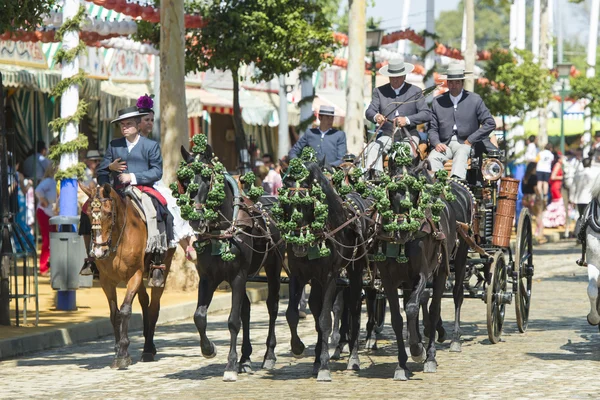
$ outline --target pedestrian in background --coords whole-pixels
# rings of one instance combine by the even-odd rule
[[[538,182],[538,190],[540,194],[544,200],[544,204],[547,204],[547,200],[549,189],[549,182],[552,171],[552,167],[554,159],[553,149],[553,145],[551,143],[547,143],[544,150],[539,153],[537,157],[536,174]]]
[[[35,193],[38,200],[38,207],[36,211],[37,221],[42,241],[41,253],[39,262],[40,268],[39,272],[43,276],[48,276],[50,265],[49,261],[50,259],[49,236],[50,232],[55,230],[54,226],[50,225],[49,221],[52,216],[56,215],[55,209],[57,198],[57,184],[54,178],[56,171],[56,167],[51,163],[46,169],[41,181],[35,189]]]
[[[563,156],[559,151],[556,155],[556,159],[552,169],[549,181],[549,186],[551,197],[551,201],[544,213],[544,227],[553,228],[564,226],[566,221],[566,213],[562,196],[562,187],[564,175],[562,167],[563,163]]]
[[[575,204],[580,217],[579,217],[574,234],[577,236],[582,217],[587,206],[593,199],[591,191],[596,177],[600,174],[600,168],[598,167],[592,166],[592,158],[587,158],[582,161],[582,168],[579,169],[576,174],[573,182],[571,202]]]
[[[527,140],[526,152],[524,157],[527,164],[531,163],[535,163],[537,158],[538,153],[537,142],[537,137],[534,135],[530,135]]]
[[[48,150],[46,144],[42,141],[37,141],[37,151],[25,159],[23,163],[23,169],[22,171],[26,178],[32,179],[36,178],[38,184],[43,178],[47,168],[51,165],[51,161],[47,158]]]

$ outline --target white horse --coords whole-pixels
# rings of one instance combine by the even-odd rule
[[[587,317],[589,323],[594,326],[600,324],[599,303],[600,273],[600,233],[596,232],[592,227],[586,225],[586,250],[585,255],[587,263],[588,275],[588,295],[590,302],[590,312]],[[600,175],[598,175],[595,180],[592,190],[592,194],[593,198],[600,203]]]

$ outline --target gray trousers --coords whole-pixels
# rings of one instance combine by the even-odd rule
[[[389,136],[381,136],[368,145],[365,151],[365,168],[371,168],[378,171],[383,171],[383,156],[391,149],[392,143],[392,138]],[[411,139],[417,147],[419,143],[419,136],[411,136]],[[415,156],[413,149],[411,148],[411,156]],[[408,142],[408,139],[405,138],[401,141]]]
[[[433,172],[444,169],[444,163],[449,160],[453,160],[451,175],[463,180],[466,179],[467,166],[471,151],[471,146],[459,143],[454,135],[448,145],[445,153],[441,153],[435,150],[431,151],[428,158],[430,162],[432,170]]]

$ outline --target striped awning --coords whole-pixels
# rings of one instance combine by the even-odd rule
[[[0,64],[0,71],[2,74],[3,82],[3,86],[16,88],[19,87],[23,87],[39,91],[47,94],[51,92],[61,79],[61,73],[47,70],[32,68],[26,68]]]

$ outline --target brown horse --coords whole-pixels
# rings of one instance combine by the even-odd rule
[[[152,287],[151,301],[143,282],[143,275],[150,262],[150,257],[146,257],[147,228],[143,220],[132,204],[132,199],[123,198],[108,184],[103,185],[89,188],[81,187],[91,200],[89,212],[92,225],[91,255],[95,257],[100,276],[100,282],[109,303],[111,321],[115,336],[115,356],[111,368],[125,369],[132,363],[128,351],[130,341],[128,337],[128,326],[132,311],[132,302],[138,293],[142,310],[145,342],[141,361],[154,361],[156,350],[153,339],[160,308],[160,300],[165,287]],[[125,281],[127,285],[126,295],[120,308],[117,307],[117,299],[116,286]],[[165,281],[168,274],[175,249],[169,249],[165,258]]]

